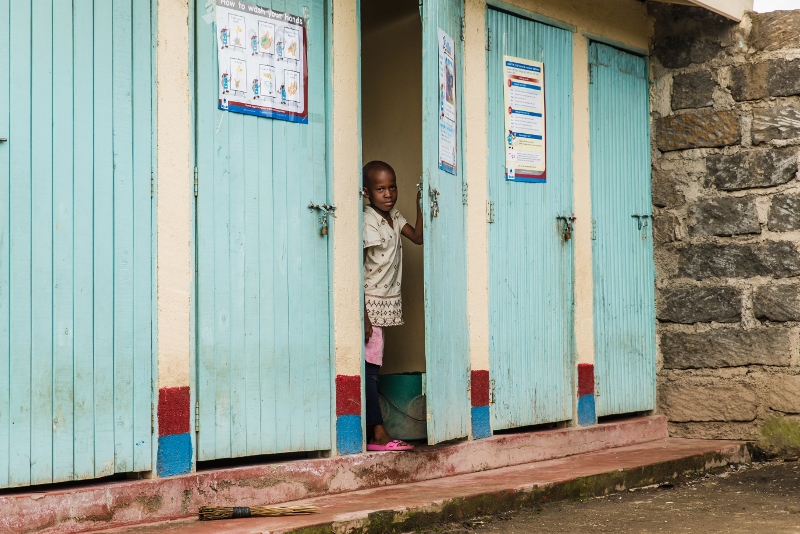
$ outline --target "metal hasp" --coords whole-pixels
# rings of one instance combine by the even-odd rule
[[[437,189],[431,188],[429,192],[431,211],[431,217],[438,217],[439,211],[438,196],[439,198],[440,193]]]
[[[309,203],[309,209],[314,210],[318,210],[322,212],[321,216],[319,218],[320,226],[321,224],[319,235],[324,237],[328,235],[329,216],[335,218],[335,214],[336,206],[325,204],[318,205],[313,203],[313,201]]]
[[[647,227],[648,222],[647,221],[648,218],[653,218],[651,217],[653,216],[644,214],[645,215],[634,214],[630,217],[638,219],[637,220],[638,230],[642,230],[642,229]]]
[[[576,219],[574,214],[568,217],[566,216],[558,216],[555,218],[559,221],[562,221],[562,233],[564,241],[569,241],[574,230],[574,223]]]

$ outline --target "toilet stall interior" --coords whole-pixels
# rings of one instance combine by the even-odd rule
[[[397,208],[413,226],[416,215],[417,184],[422,174],[422,29],[418,0],[361,0],[361,36],[362,158],[364,163],[374,160],[384,160],[394,168],[397,176],[398,194]],[[425,331],[423,249],[404,240],[402,289],[404,326],[386,328],[386,346],[381,374],[389,374],[426,371],[425,348]]]

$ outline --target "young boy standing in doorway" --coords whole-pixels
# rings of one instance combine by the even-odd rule
[[[370,203],[364,207],[363,218],[364,279],[365,307],[364,315],[366,374],[365,382],[367,441],[367,451],[390,451],[411,450],[412,446],[400,440],[393,439],[384,429],[378,394],[378,373],[382,364],[384,347],[384,328],[403,324],[401,290],[402,268],[402,251],[401,234],[418,246],[423,244],[422,216],[420,204],[421,192],[417,194],[417,210],[415,226],[411,226],[395,207],[398,196],[395,172],[391,166],[381,161],[371,161],[364,166],[362,179],[366,197]]]

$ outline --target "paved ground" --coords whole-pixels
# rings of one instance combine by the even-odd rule
[[[776,533],[800,533],[800,462],[773,461],[734,467],[719,475],[708,475],[699,479],[675,485],[626,491],[583,501],[561,502],[493,517],[474,520],[462,525],[445,525],[427,532],[434,533],[455,533],[484,534],[492,533],[525,534],[536,532],[559,533],[582,533],[631,532],[644,533],[667,532],[710,532],[771,534]]]

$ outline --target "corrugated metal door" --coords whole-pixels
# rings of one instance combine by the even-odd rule
[[[574,346],[573,321],[573,239],[564,240],[564,224],[557,216],[571,216],[573,208],[572,32],[489,9],[488,24],[491,40],[488,53],[489,137],[489,155],[488,188],[494,222],[489,225],[489,262],[490,372],[495,384],[491,426],[496,430],[571,419],[572,410],[571,390]],[[505,121],[503,55],[544,62],[547,141],[547,180],[545,184],[512,182],[505,179]]]
[[[197,203],[197,254],[198,274],[197,303],[199,432],[197,441],[198,460],[306,450],[330,450],[332,384],[330,333],[328,239],[319,235],[319,213],[308,209],[310,201],[321,204],[327,202],[325,58],[325,2],[321,0],[256,1],[262,7],[307,17],[309,122],[305,125],[218,110],[218,67],[215,25],[204,22],[205,7],[198,3],[196,23],[197,159],[199,189]]]
[[[653,410],[655,401],[655,353],[654,265],[651,216],[648,65],[646,59],[593,41],[590,45],[590,66],[591,192],[593,218],[596,223],[596,238],[593,242],[594,314],[596,402],[598,416]]]
[[[152,127],[153,103],[151,2],[137,0],[91,1],[18,0],[0,2],[0,74],[0,139],[0,186],[0,336],[0,488],[94,478],[118,473],[151,470],[151,361],[153,272],[151,176],[153,157]]]
[[[424,243],[426,355],[426,395],[429,444],[468,436],[470,427],[469,371],[470,367],[467,314],[466,249],[463,150],[463,44],[461,40],[463,0],[426,0],[422,7],[423,41],[423,179],[425,186],[423,194]],[[458,116],[458,172],[454,175],[439,169],[439,96],[438,31],[439,27],[454,39]],[[439,205],[434,217],[434,204]]]

